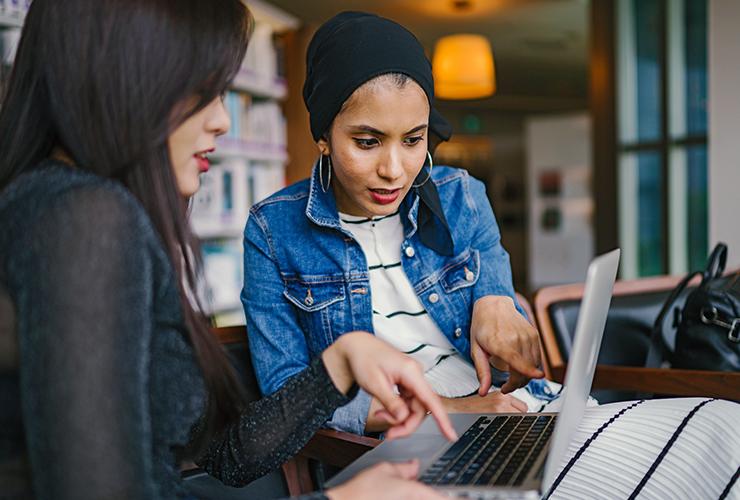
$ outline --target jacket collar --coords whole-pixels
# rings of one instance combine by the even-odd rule
[[[432,179],[428,179],[417,188],[412,188],[401,204],[401,214],[405,229],[405,237],[410,238],[417,230],[422,243],[439,253],[443,255],[453,255],[454,249],[454,244],[451,232],[443,210],[441,200],[436,186]],[[344,232],[340,222],[334,194],[331,188],[324,193],[320,183],[318,161],[313,166],[310,180],[308,201],[305,213],[308,219],[320,226],[334,228]],[[425,178],[428,174],[422,170],[414,184],[420,184],[420,176]]]
[[[308,201],[305,212],[307,218],[316,224],[321,226],[335,228],[341,230],[336,200],[334,196],[333,189],[328,189],[326,193],[322,190],[319,175],[318,161],[313,165],[309,186],[309,192]]]

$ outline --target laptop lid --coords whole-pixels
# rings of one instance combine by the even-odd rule
[[[594,373],[609,309],[620,256],[620,249],[616,249],[594,259],[589,266],[581,306],[579,310],[572,351],[569,356],[562,404],[548,452],[541,491],[547,491],[555,480],[557,470],[581,421],[591,389]]]

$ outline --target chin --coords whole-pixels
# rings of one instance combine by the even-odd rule
[[[196,176],[194,179],[189,179],[184,182],[180,182],[178,187],[181,195],[187,198],[194,196],[200,187],[200,182],[199,177]]]
[[[392,204],[379,206],[380,205],[376,205],[367,210],[374,217],[380,217],[389,215],[394,213],[399,210],[401,202],[397,202]]]

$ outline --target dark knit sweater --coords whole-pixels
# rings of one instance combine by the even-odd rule
[[[167,498],[189,496],[180,475],[176,456],[187,443],[192,429],[204,409],[206,398],[203,380],[185,331],[176,283],[177,278],[147,214],[133,196],[118,183],[50,161],[14,180],[0,195],[0,481],[3,498],[24,498],[30,493],[38,499]],[[252,404],[236,423],[216,440],[198,464],[228,485],[242,485],[274,469],[295,453],[347,398],[335,389],[320,359],[275,394]]]

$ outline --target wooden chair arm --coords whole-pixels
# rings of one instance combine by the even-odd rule
[[[592,389],[608,389],[644,392],[657,394],[690,397],[714,397],[736,401],[740,401],[740,372],[731,372],[677,369],[633,367],[604,365],[597,365]],[[564,372],[563,367],[554,367],[553,371],[556,380],[564,380]]]
[[[326,429],[321,429],[316,433],[300,452],[301,456],[317,460],[327,464],[342,468],[348,465],[368,451],[376,447],[382,441],[369,437],[356,435],[350,433]]]
[[[296,496],[310,492],[316,489],[312,475],[309,460],[316,460],[337,467],[344,468],[365,453],[378,445],[381,441],[376,439],[344,432],[326,429],[320,429],[296,456],[286,463],[282,467],[288,490],[291,496]]]

